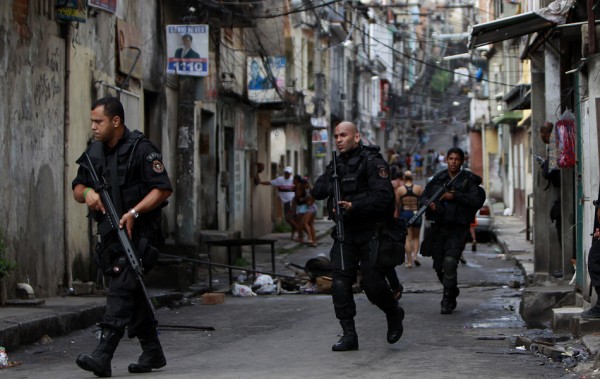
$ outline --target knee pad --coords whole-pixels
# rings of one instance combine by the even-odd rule
[[[333,297],[334,305],[338,301],[346,301],[347,297],[352,295],[352,284],[350,280],[342,278],[334,278],[332,281],[332,289],[331,289]]]
[[[444,257],[443,265],[444,269],[444,276],[448,279],[452,280],[452,279],[456,278],[458,261],[456,258],[449,256],[445,256],[447,257]]]

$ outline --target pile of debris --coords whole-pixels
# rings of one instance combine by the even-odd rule
[[[265,274],[259,274],[251,285],[246,285],[248,275],[245,271],[241,272],[237,279],[237,282],[232,285],[231,292],[234,296],[255,296],[263,294],[314,294],[318,293],[327,294],[331,293],[331,285],[332,281],[331,276],[332,270],[330,260],[323,256],[308,259],[304,267],[293,263],[287,263],[286,267],[294,271],[294,276],[287,276],[274,279],[270,276]]]

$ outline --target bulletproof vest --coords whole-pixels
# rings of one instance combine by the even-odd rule
[[[112,152],[106,157],[102,142],[98,141],[94,141],[89,148],[88,153],[96,170],[101,180],[105,180],[109,193],[117,211],[120,214],[136,205],[149,191],[142,185],[141,170],[130,170],[134,160],[134,155],[137,144],[141,141],[144,136],[141,132],[136,130],[130,132],[127,140],[118,146],[116,152]],[[96,220],[100,222],[102,218],[99,212],[96,215]],[[115,171],[114,159],[117,159]],[[119,185],[115,191],[115,183]]]
[[[435,221],[440,221],[446,223],[450,223],[469,224],[473,219],[472,211],[463,205],[455,201],[448,202],[437,202],[440,212],[431,214],[428,210],[427,213],[427,219]],[[449,175],[445,171],[433,177],[432,181],[434,185],[439,186],[446,185],[446,191],[457,192],[466,192],[470,185],[476,185],[472,182],[473,175],[469,172],[463,172],[459,178],[449,186],[444,184],[450,181]]]
[[[338,164],[338,168],[340,175],[340,185],[342,194],[342,198],[346,201],[352,201],[363,197],[368,196],[368,181],[366,173],[366,169],[368,165],[378,154],[379,147],[363,146],[361,152],[357,155],[350,158],[346,161]]]

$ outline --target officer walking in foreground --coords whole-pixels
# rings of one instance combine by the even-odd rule
[[[172,187],[163,163],[161,153],[140,131],[130,131],[126,126],[123,106],[116,97],[105,97],[94,102],[91,108],[91,127],[95,141],[86,150],[99,177],[104,178],[109,188],[110,197],[120,218],[119,227],[126,230],[144,268],[148,271],[159,256],[156,247],[161,245],[160,219],[161,209],[172,192]],[[78,366],[101,377],[111,377],[111,359],[127,326],[129,338],[138,337],[143,351],[137,363],[130,364],[128,370],[132,373],[143,373],[167,365],[156,329],[157,322],[147,302],[142,289],[133,271],[128,265],[116,231],[112,229],[106,214],[105,205],[93,187],[91,176],[85,166],[87,161],[84,154],[77,162],[80,166],[77,175],[72,184],[74,197],[77,202],[86,204],[90,211],[90,217],[97,221],[100,239],[97,245],[96,260],[105,275],[109,276],[106,311],[101,324],[102,330],[100,343],[91,354],[80,354],[76,361]]]
[[[353,123],[345,121],[336,126],[334,136],[335,143],[340,154],[336,168],[339,178],[341,197],[339,204],[344,226],[344,240],[340,242],[338,233],[333,232],[335,242],[330,253],[333,271],[332,280],[332,296],[335,313],[343,329],[343,335],[339,342],[332,346],[333,351],[358,350],[358,341],[354,320],[356,308],[351,288],[357,277],[359,267],[362,275],[361,286],[369,300],[385,312],[388,325],[387,340],[391,345],[401,338],[403,331],[404,310],[399,306],[385,278],[384,272],[385,267],[372,262],[372,254],[382,254],[377,248],[371,248],[379,245],[379,233],[382,226],[395,224],[393,218],[395,200],[387,164],[379,152],[379,147],[363,145],[357,128]],[[334,184],[333,183],[334,169],[332,161],[323,175],[318,178],[314,186],[312,194],[317,199],[329,198],[330,217],[333,211]]]
[[[474,218],[477,211],[484,203],[486,196],[484,189],[479,185],[483,182],[479,176],[461,168],[464,161],[464,153],[460,148],[454,147],[448,150],[446,160],[448,169],[435,175],[427,185],[420,199],[421,206],[430,202],[426,214],[426,219],[432,221],[430,230],[427,231],[421,249],[421,254],[433,257],[433,265],[438,277],[444,288],[441,309],[441,314],[451,314],[456,307],[459,290],[457,286],[457,270],[458,262],[466,244],[466,239],[470,224]],[[443,187],[440,198],[434,199],[434,194]],[[451,185],[447,184],[454,179]]]

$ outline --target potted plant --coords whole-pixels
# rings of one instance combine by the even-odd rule
[[[6,252],[7,248],[1,231],[0,232],[0,306],[5,304],[7,296],[6,293],[6,288],[4,284],[4,278],[8,276],[15,267],[16,263],[6,257]]]

